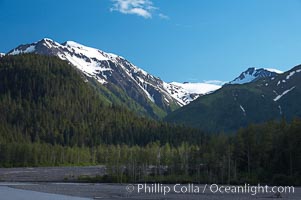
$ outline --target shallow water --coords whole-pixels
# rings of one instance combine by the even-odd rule
[[[0,186],[0,199],[3,200],[88,200],[88,198],[72,197],[70,196],[53,194],[38,192],[28,190],[24,190],[12,188],[8,186]],[[9,185],[21,185],[19,184],[15,184],[13,183]]]

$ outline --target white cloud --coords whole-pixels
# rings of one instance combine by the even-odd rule
[[[116,11],[125,14],[132,14],[140,16],[146,18],[152,18],[155,10],[158,10],[158,8],[153,6],[153,4],[152,0],[111,0],[113,3],[113,5],[111,9],[109,10],[113,11]],[[161,13],[157,15],[162,19],[169,19],[169,17],[168,16]]]
[[[111,11],[116,11],[120,12],[124,14],[133,14],[146,18],[152,18],[152,11],[156,9],[153,5],[152,1],[148,0],[112,0],[112,2],[114,2],[113,6],[111,9]]]

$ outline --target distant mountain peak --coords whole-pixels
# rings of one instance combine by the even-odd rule
[[[40,41],[46,41],[53,42],[55,41],[49,38],[44,38]]]
[[[97,81],[103,84],[107,82],[106,80],[106,76],[99,76],[104,71],[110,70],[108,66],[104,67],[102,61],[110,61],[114,62],[117,60],[112,60],[112,58],[117,58],[117,56],[112,56],[115,54],[108,54],[100,50],[90,47],[88,47],[73,41],[67,41],[61,44],[54,41],[54,40],[48,38],[44,38],[37,42],[31,44],[21,45],[7,53],[10,55],[15,55],[25,53],[35,53],[45,55],[52,55],[57,56],[62,59],[67,61],[76,67],[80,70],[87,76],[96,78]]]
[[[0,58],[6,55],[5,54],[5,53],[0,53]]]
[[[280,70],[268,68],[259,68],[251,67],[246,70],[247,71],[242,72],[239,76],[232,81],[229,82],[229,84],[243,84],[255,81],[261,78],[270,77],[274,77],[282,73]]]

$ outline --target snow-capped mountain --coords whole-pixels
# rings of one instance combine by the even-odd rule
[[[278,75],[279,74],[284,73],[281,71],[276,69],[262,68],[257,68],[251,67],[253,68],[249,68],[245,71],[241,73],[239,77],[236,78],[232,81],[228,83],[231,84],[243,84],[255,81],[259,79],[260,78],[270,77],[274,77]]]
[[[0,53],[0,58],[4,56],[6,55],[4,53]]]
[[[154,116],[159,114],[154,112],[161,108],[161,111],[168,112],[172,110],[171,105],[183,105],[172,97],[167,90],[163,87],[164,83],[161,79],[155,77],[134,65],[124,58],[111,53],[107,53],[97,49],[85,46],[75,42],[70,41],[60,44],[50,39],[45,39],[31,44],[21,45],[7,53],[10,55],[15,55],[25,53],[34,53],[44,55],[48,55],[57,56],[61,59],[67,61],[75,67],[86,76],[86,81],[93,82],[94,79],[101,85],[105,87],[123,102],[127,101],[130,98],[147,112]],[[154,103],[158,108],[154,109]],[[124,97],[124,93],[128,96],[129,97]]]
[[[114,54],[105,52],[95,48],[88,47],[72,41],[68,41],[61,44],[46,38],[42,40],[31,44],[21,45],[7,53],[10,55],[14,55],[26,53],[34,53],[44,55],[58,56],[59,58],[67,61],[75,67],[86,76],[87,81],[95,80],[100,84],[108,89],[115,94],[118,98],[123,98],[119,101],[125,102],[127,98],[120,94],[120,90],[124,92],[132,99],[144,109],[152,115],[158,115],[158,109],[154,108],[154,104],[160,109],[165,112],[169,112],[178,107],[183,106],[189,103],[200,95],[219,88],[209,84],[189,84],[167,83],[139,68],[124,58]]]

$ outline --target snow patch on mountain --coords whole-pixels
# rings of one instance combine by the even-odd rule
[[[113,54],[107,54],[97,49],[85,46],[80,44],[73,41],[68,41],[63,44],[63,45],[73,50],[78,54],[84,55],[90,58],[95,58],[98,60],[109,60],[110,58],[114,58],[118,57]]]
[[[35,45],[32,45],[24,49],[14,49],[13,52],[10,52],[9,55],[16,55],[26,53],[31,53],[35,51]]]
[[[264,70],[277,73],[277,74],[281,74],[285,72],[282,71],[277,69],[269,68],[263,68]]]
[[[241,105],[240,104],[240,109],[241,109],[244,115],[245,116],[246,116],[246,112],[243,106]]]
[[[6,55],[5,54],[5,53],[0,53],[0,58]]]
[[[297,69],[299,70],[292,71],[289,73],[290,74],[286,76],[287,81],[288,80],[297,73],[301,72],[301,69]]]
[[[289,89],[284,91],[284,92],[273,99],[275,102],[279,100],[285,95],[294,89],[295,89],[296,86],[293,87]]]
[[[279,114],[282,115],[282,107],[279,105],[278,104]]]
[[[221,86],[212,84],[204,83],[185,83],[171,82],[170,84],[176,85],[183,88],[184,89],[190,93],[201,94],[205,94],[209,92],[211,92],[220,88],[221,88]]]
[[[280,79],[277,83],[277,87],[278,86],[282,83],[286,83],[288,81],[295,75],[296,75],[296,74],[301,72],[301,69],[297,69],[297,70],[290,71],[288,75],[286,75],[285,79],[281,80]]]
[[[219,85],[210,84],[206,83],[186,83],[172,82],[168,84],[166,82],[165,87],[169,92],[172,96],[173,98],[177,99],[184,105],[186,105],[198,98],[199,96],[207,94],[221,88],[221,86]]]

